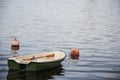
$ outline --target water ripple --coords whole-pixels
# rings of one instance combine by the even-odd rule
[[[0,0],[0,80],[6,80],[12,79],[12,80],[16,79],[18,80],[25,79],[29,80],[33,79],[37,80],[41,79],[68,80],[118,80],[120,79],[119,74],[120,76],[120,14],[119,16],[120,10],[120,1],[118,0],[103,0],[105,1],[99,0],[58,0],[56,1],[54,0],[5,0]],[[64,69],[54,69],[44,73],[26,73],[20,75],[19,72],[10,72],[7,65],[7,59],[12,56],[10,47],[11,45],[11,41],[15,37],[17,37],[20,41],[20,50],[18,51],[18,55],[22,55],[49,51],[54,51],[61,50],[67,54],[66,58],[62,63],[63,67],[62,68]],[[80,51],[80,55],[78,60],[71,59],[70,56],[70,49],[74,47],[78,47]],[[49,74],[47,73],[50,72]]]

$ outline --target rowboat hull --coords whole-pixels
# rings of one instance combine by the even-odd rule
[[[7,80],[24,80],[22,79],[27,80],[42,80],[40,79],[45,80],[51,79],[50,78],[54,75],[59,75],[57,76],[62,75],[60,74],[64,72],[64,68],[63,70],[62,65],[58,65],[60,66],[55,67],[45,70],[32,71],[18,70],[10,70],[8,71]]]
[[[27,71],[33,71],[40,70],[44,70],[58,66],[59,66],[62,60],[60,61],[51,62],[45,63],[40,63],[32,62],[29,64],[19,64],[17,63],[13,60],[8,60],[8,65],[9,69],[25,69]]]
[[[63,58],[51,61],[41,62],[31,62],[28,64],[17,63],[15,60],[9,59],[8,60],[8,65],[9,69],[20,69],[28,71],[31,71],[44,70],[48,69],[59,66],[63,60],[64,60],[65,56]]]

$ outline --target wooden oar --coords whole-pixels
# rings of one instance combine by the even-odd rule
[[[45,57],[49,58],[50,57],[54,57],[55,56],[54,52],[53,54],[50,54],[42,56],[37,57],[33,56],[32,58],[27,58],[21,60],[32,60]]]

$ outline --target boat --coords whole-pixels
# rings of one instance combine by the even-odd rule
[[[44,70],[56,67],[60,65],[63,60],[64,60],[66,56],[64,52],[59,51],[55,51],[53,52],[48,52],[40,53],[32,54],[21,56],[12,57],[8,58],[8,68],[11,70],[16,70],[19,69],[17,70],[21,69],[27,71],[31,71]]]

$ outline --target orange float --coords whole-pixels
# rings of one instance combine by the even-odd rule
[[[79,56],[80,52],[78,48],[72,48],[70,52],[71,59],[79,59]]]
[[[19,40],[17,40],[16,38],[12,41],[11,46],[11,50],[19,50],[19,44],[20,46]]]

